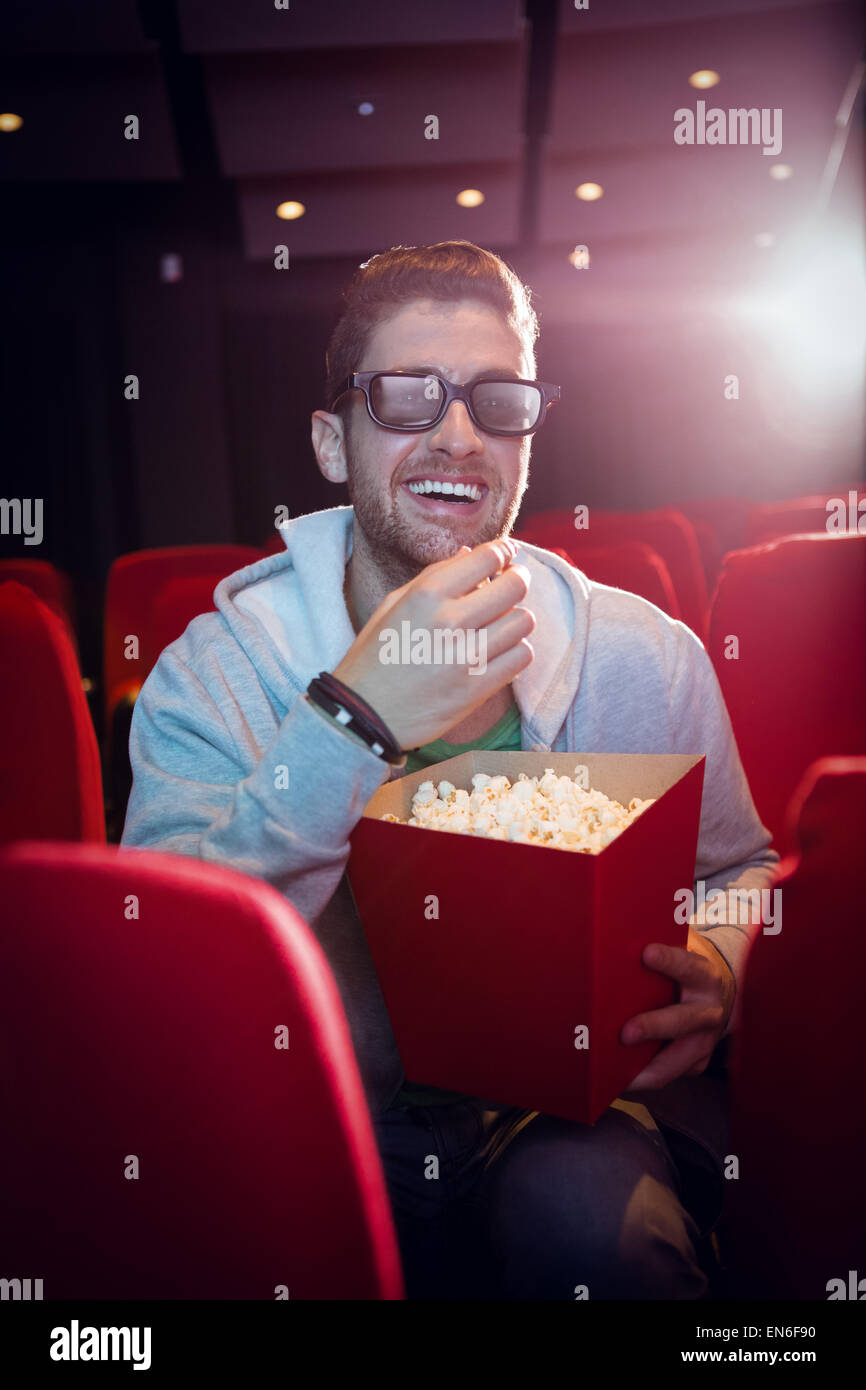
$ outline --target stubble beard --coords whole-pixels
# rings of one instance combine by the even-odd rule
[[[491,487],[492,505],[486,521],[467,535],[465,528],[445,522],[437,524],[420,520],[414,524],[400,513],[396,494],[402,485],[391,486],[385,499],[357,466],[351,449],[347,449],[347,485],[356,527],[362,532],[367,551],[392,590],[408,583],[427,566],[453,556],[464,543],[474,546],[510,533],[517,517],[528,482],[528,470],[522,484],[511,495],[501,480]]]

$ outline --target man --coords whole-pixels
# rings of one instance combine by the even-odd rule
[[[286,551],[228,577],[215,590],[219,613],[200,616],[163,654],[136,702],[130,745],[134,782],[122,844],[172,850],[259,875],[280,889],[309,922],[330,960],[346,1009],[385,1168],[410,1297],[575,1298],[700,1298],[708,1286],[694,1246],[719,1215],[725,1131],[714,1082],[703,1074],[717,1044],[730,1030],[750,932],[737,923],[689,930],[688,950],[648,946],[643,963],[678,982],[679,1001],[626,1023],[623,1043],[651,1037],[667,1042],[622,1097],[591,1127],[424,1087],[425,1077],[405,1078],[378,983],[344,876],[350,834],[371,794],[386,780],[467,747],[707,754],[696,876],[712,887],[768,887],[777,858],[755,813],[714,672],[700,641],[686,628],[635,596],[594,584],[555,555],[507,540],[526,488],[531,441],[558,389],[535,383],[537,320],[526,288],[500,259],[466,241],[387,251],[358,269],[328,347],[327,405],[312,415],[312,444],[323,476],[347,484],[352,505],[296,518],[285,530]],[[379,633],[408,620],[412,629],[473,631],[486,634],[486,668],[384,663]],[[428,1179],[430,1153],[440,1159],[440,1181]],[[322,671],[334,678],[327,690],[313,681]],[[274,774],[289,768],[289,789]],[[702,1164],[710,1179],[694,1183]]]

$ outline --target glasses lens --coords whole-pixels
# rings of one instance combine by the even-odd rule
[[[513,432],[525,432],[535,427],[541,411],[543,400],[540,390],[535,386],[505,380],[481,382],[474,387],[472,393],[472,406],[480,425],[485,429]]]
[[[371,401],[374,414],[383,422],[401,428],[411,428],[428,424],[438,415],[443,397],[442,388],[436,376],[380,375],[374,379],[371,385]]]

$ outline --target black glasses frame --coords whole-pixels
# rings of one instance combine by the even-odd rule
[[[419,433],[434,428],[442,419],[453,401],[458,400],[464,404],[474,424],[485,433],[506,437],[520,437],[536,432],[544,422],[549,408],[560,400],[560,386],[549,383],[533,380],[498,376],[494,374],[482,374],[461,386],[431,373],[392,371],[353,372],[346,380],[346,385],[332,403],[332,408],[343,395],[356,388],[364,392],[368,415],[379,427],[401,433]],[[372,383],[378,378],[400,376],[418,380],[437,380],[443,391],[443,398],[438,412],[434,419],[421,425],[406,426],[390,424],[378,418],[374,412],[371,396]],[[499,430],[482,425],[476,416],[471,401],[471,393],[474,387],[488,382],[533,386],[541,393],[542,405],[537,422],[526,430]]]

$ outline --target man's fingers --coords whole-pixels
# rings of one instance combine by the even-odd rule
[[[521,565],[511,565],[494,577],[492,582],[472,591],[449,605],[455,616],[455,625],[464,628],[482,628],[502,616],[526,598],[529,590],[531,577],[527,568]]]
[[[512,562],[517,553],[517,545],[508,538],[503,538],[481,544],[468,553],[460,551],[454,556],[433,566],[428,567],[429,581],[437,593],[444,597],[456,598],[465,595],[486,579],[491,579]]]
[[[622,1093],[625,1099],[633,1091],[660,1089],[682,1075],[697,1075],[704,1071],[712,1054],[707,1050],[707,1043],[700,1039],[682,1038],[661,1049],[652,1060],[629,1085],[628,1090]]]
[[[516,607],[482,630],[486,635],[486,659],[488,663],[517,644],[520,639],[529,637],[536,626],[535,616],[528,608]]]
[[[722,1005],[709,1003],[691,1004],[678,1003],[637,1015],[625,1024],[620,1035],[620,1041],[627,1045],[650,1039],[674,1039],[693,1032],[716,1029],[720,1026],[723,1016]]]
[[[682,985],[700,987],[706,985],[713,976],[712,968],[706,958],[700,953],[659,943],[652,943],[643,949],[642,960],[646,967],[678,982]]]
[[[475,707],[508,684],[523,670],[530,664],[534,657],[534,651],[528,640],[524,639],[515,644],[492,660],[488,660],[486,668],[483,672],[479,669],[479,675],[470,674],[469,683],[474,687],[478,697]]]

